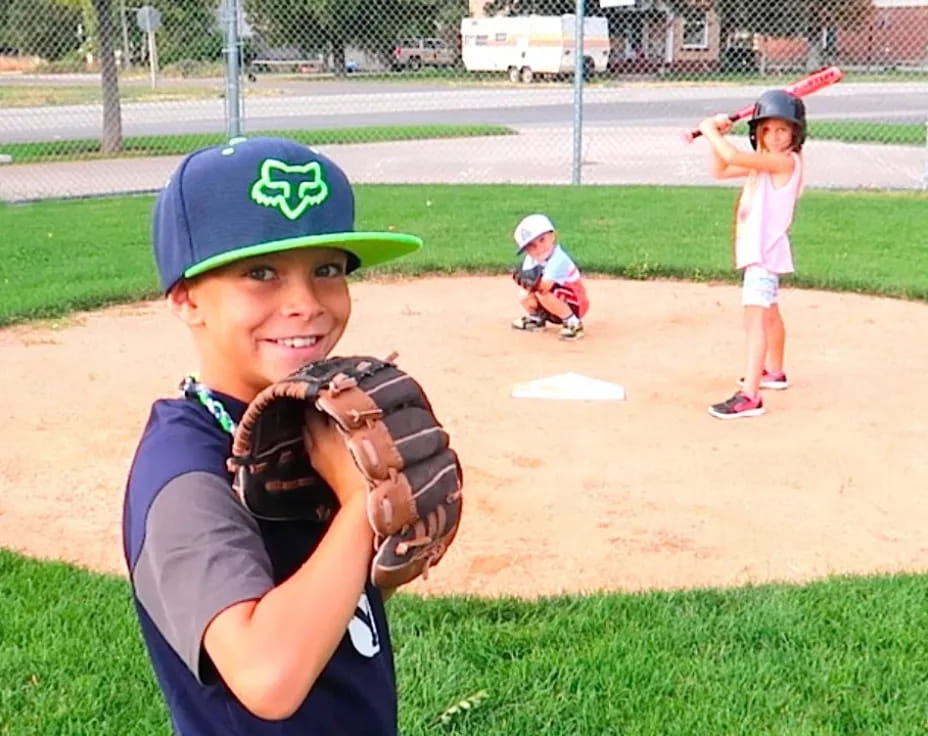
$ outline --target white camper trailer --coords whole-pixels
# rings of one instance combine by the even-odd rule
[[[575,69],[574,53],[576,17],[573,13],[557,16],[536,15],[507,17],[463,18],[461,23],[462,57],[465,68],[470,71],[505,72],[512,81],[530,82],[536,77],[546,75],[570,75]],[[593,16],[584,18],[583,31],[583,73],[587,78],[595,72],[606,72],[610,46],[607,19]]]

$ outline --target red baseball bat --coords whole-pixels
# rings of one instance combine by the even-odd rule
[[[795,97],[803,97],[840,81],[844,75],[843,71],[834,65],[817,71],[783,89]],[[734,122],[750,116],[754,109],[754,103],[738,109],[728,115],[729,119]],[[691,142],[702,134],[698,129],[683,133],[685,142]]]

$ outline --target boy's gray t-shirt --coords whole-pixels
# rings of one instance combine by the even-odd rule
[[[196,736],[216,734],[396,734],[396,694],[392,649],[380,592],[368,582],[343,639],[301,707],[286,721],[269,722],[246,711],[218,676],[201,644],[207,624],[224,609],[243,600],[257,599],[298,570],[324,534],[324,527],[314,522],[274,522],[255,519],[235,498],[225,461],[231,452],[231,438],[201,404],[188,399],[156,401],[130,471],[124,510],[124,549],[143,636],[177,733]],[[241,418],[245,405],[229,397],[218,396],[235,421]]]

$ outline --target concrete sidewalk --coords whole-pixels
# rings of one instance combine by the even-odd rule
[[[518,135],[319,146],[319,150],[334,158],[356,183],[472,183],[571,184],[572,163],[572,133],[569,127],[517,126]],[[706,174],[708,150],[705,142],[682,143],[678,127],[589,127],[583,133],[581,178],[582,184],[735,185],[739,182],[716,182]],[[14,202],[63,197],[99,196],[118,193],[153,192],[162,187],[181,159],[180,155],[160,157],[47,163],[0,166],[0,200]],[[846,143],[810,140],[805,146],[808,188],[924,189],[928,181],[928,149],[921,147]],[[746,147],[746,139],[737,142]]]

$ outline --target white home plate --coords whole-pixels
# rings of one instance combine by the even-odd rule
[[[577,400],[626,400],[626,394],[624,386],[571,372],[566,373],[518,384],[513,387],[511,395],[515,398],[527,398]]]

